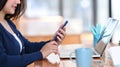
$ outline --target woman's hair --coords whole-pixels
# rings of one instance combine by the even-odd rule
[[[26,0],[20,0],[21,3],[19,4],[18,5],[16,9],[14,14],[7,14],[6,13],[5,18],[9,19],[13,18],[11,19],[16,19],[20,17],[25,11],[26,7]],[[7,1],[8,0],[0,0],[0,11],[3,9]]]

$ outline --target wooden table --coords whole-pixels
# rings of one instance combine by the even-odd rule
[[[76,64],[76,63],[71,62],[70,59],[61,59],[61,62],[58,64],[51,64],[46,60],[42,60],[34,62],[34,67],[77,67]],[[93,58],[93,60],[92,67],[115,67],[113,64],[112,59],[108,58],[108,54],[109,56],[108,52],[105,51],[104,54],[104,56],[100,58]],[[116,46],[113,44],[111,44],[107,46],[107,50],[110,46]],[[107,57],[106,58],[106,56],[107,56]]]
[[[37,61],[34,63],[34,67],[78,67],[75,65],[77,64],[72,62],[68,59],[61,59],[61,62],[58,64],[51,64],[46,60]],[[98,62],[97,63],[93,63],[92,67],[98,67],[98,65],[99,61],[97,59]]]

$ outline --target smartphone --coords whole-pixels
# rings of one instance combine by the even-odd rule
[[[64,21],[66,22],[62,25],[64,26],[61,26],[61,30],[62,29],[68,24],[68,21]],[[57,36],[59,35],[55,35],[53,39],[55,41],[57,41]]]
[[[66,21],[61,28],[62,29],[67,25],[68,21]]]

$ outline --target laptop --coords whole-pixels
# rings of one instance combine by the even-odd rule
[[[109,36],[104,37],[97,43],[96,47],[92,48],[93,50],[93,56],[91,57],[101,57],[102,56],[105,49],[110,40],[111,39],[115,29],[117,27],[119,20],[111,18],[109,18],[103,29],[102,34],[103,32],[103,36],[107,35]],[[70,57],[70,53],[73,52],[74,52],[74,50],[78,48],[82,48],[82,45],[78,44],[79,45],[73,45],[75,46],[71,45],[61,46],[60,49],[60,58],[69,58]],[[74,58],[75,58],[75,54],[71,56],[73,57]]]
[[[107,45],[109,43],[110,40],[111,39],[116,27],[117,27],[119,20],[111,18],[108,19],[107,23],[105,24],[104,29],[102,32],[103,33],[103,36],[106,36],[106,37],[104,37],[98,42],[95,48],[93,48],[93,57],[101,57],[103,55],[103,53]],[[108,36],[106,36],[107,34]],[[104,32],[104,33],[103,32]]]

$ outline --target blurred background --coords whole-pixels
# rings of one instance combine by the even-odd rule
[[[23,35],[31,41],[36,41],[47,40],[51,39],[61,24],[63,24],[65,20],[68,20],[69,23],[68,24],[66,27],[67,35],[65,39],[62,44],[93,44],[93,38],[92,34],[90,30],[90,26],[92,25],[96,25],[97,23],[104,24],[109,17],[116,18],[116,19],[120,19],[120,1],[118,0],[27,0],[27,8],[25,13],[17,24],[18,29],[23,33]],[[119,24],[115,32],[111,41],[117,44],[120,39],[120,34],[119,30],[120,28]]]

